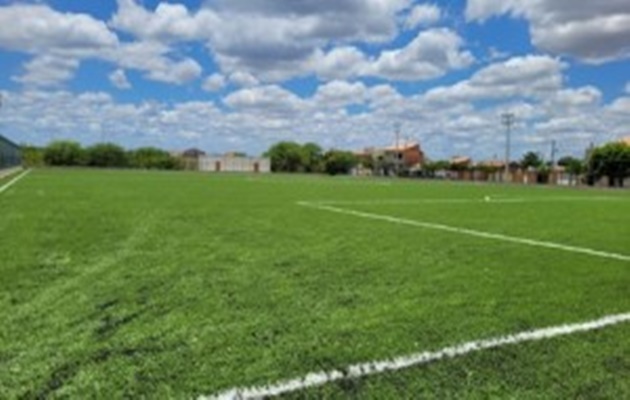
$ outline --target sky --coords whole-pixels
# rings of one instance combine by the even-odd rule
[[[428,2],[408,0],[194,0],[165,2],[153,0],[82,1],[70,0],[24,1],[0,0],[0,94],[0,133],[17,142],[42,145],[52,140],[73,139],[87,146],[99,142],[113,142],[129,148],[156,146],[171,150],[199,147],[212,154],[240,150],[256,156],[278,141],[317,142],[323,147],[352,150],[393,144],[397,128],[402,141],[419,142],[429,158],[436,160],[464,154],[478,160],[503,157],[506,139],[501,114],[515,114],[511,152],[513,160],[532,150],[549,160],[552,140],[556,142],[560,155],[583,155],[585,148],[630,135],[630,0],[461,0]]]

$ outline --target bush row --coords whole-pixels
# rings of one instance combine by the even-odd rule
[[[322,148],[315,143],[307,143],[303,145],[295,142],[283,141],[272,145],[265,154],[271,161],[271,167],[274,172],[327,173],[331,175],[348,174],[358,163],[358,159],[352,152],[337,150],[331,150],[324,152]]]
[[[110,168],[168,169],[166,170],[178,169],[182,167],[179,159],[173,156],[166,151],[155,147],[145,147],[132,150],[127,150],[113,143],[100,143],[87,147],[82,147],[79,143],[72,141],[55,141],[42,148],[23,146],[22,151],[24,163],[29,166],[39,166],[43,165],[54,166],[85,166]]]

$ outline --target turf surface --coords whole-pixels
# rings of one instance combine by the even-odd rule
[[[529,329],[591,320],[606,315],[630,311],[630,263],[330,213],[299,206],[297,201],[327,201],[403,200],[412,202],[396,204],[345,204],[342,208],[560,243],[630,255],[630,192],[293,176],[207,175],[188,173],[68,170],[36,170],[0,196],[0,398],[75,397],[191,398],[238,386],[258,385],[360,362],[386,358]],[[394,373],[307,390],[288,397],[403,397],[418,393],[426,397],[535,397],[630,398],[630,325],[625,325],[537,343],[515,345]],[[412,203],[419,199],[472,199],[471,203]],[[528,199],[522,203],[481,202],[484,197]]]

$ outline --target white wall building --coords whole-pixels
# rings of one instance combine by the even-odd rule
[[[257,157],[244,157],[227,155],[225,156],[207,156],[199,157],[199,170],[203,172],[238,172],[261,173],[267,173],[271,172],[271,164],[270,159]]]

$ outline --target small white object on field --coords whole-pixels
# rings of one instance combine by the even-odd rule
[[[491,200],[490,196],[485,196],[484,200],[487,202],[489,202]]]

